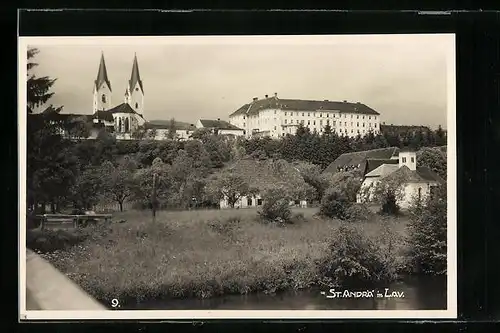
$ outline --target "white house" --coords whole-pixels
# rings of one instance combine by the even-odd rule
[[[196,123],[196,129],[203,129],[201,128],[209,129],[215,131],[219,134],[222,135],[243,136],[245,133],[244,129],[238,127],[229,123],[229,122],[218,119],[216,120],[203,119],[199,119]]]
[[[365,174],[361,188],[357,196],[357,203],[373,201],[373,195],[375,187],[382,181],[389,181],[397,178],[402,180],[402,197],[398,199],[398,204],[401,208],[405,209],[409,207],[414,199],[418,198],[424,200],[430,195],[433,188],[445,182],[441,177],[427,167],[417,166],[417,159],[415,151],[404,150],[400,150],[397,164],[391,162],[383,163]]]
[[[359,135],[363,136],[371,132],[377,134],[380,130],[380,114],[371,108],[359,102],[353,103],[345,101],[341,102],[325,100],[321,101],[292,99],[280,99],[275,92],[274,96],[265,95],[264,100],[254,97],[251,103],[245,104],[229,116],[229,123],[245,130],[246,137],[261,136],[279,137],[288,134],[293,134],[299,124],[319,133],[323,132],[328,124],[335,133],[352,137]]]

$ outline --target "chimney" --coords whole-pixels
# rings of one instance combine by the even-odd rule
[[[257,101],[258,99],[258,97],[254,97],[253,100],[253,101]]]
[[[344,103],[347,103],[347,100],[343,100]]]
[[[277,93],[275,91],[274,96],[277,97]]]
[[[220,121],[220,118],[217,118],[217,121]]]
[[[265,96],[266,100],[268,97],[267,93]]]

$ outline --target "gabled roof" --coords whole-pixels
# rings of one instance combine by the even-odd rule
[[[366,174],[365,177],[384,177],[390,174],[395,171],[399,168],[399,164],[381,164],[380,166]]]
[[[222,170],[230,170],[234,173],[240,176],[250,185],[262,191],[272,188],[279,184],[283,185],[291,190],[296,190],[300,185],[304,185],[305,182],[300,173],[300,171],[291,164],[283,160],[274,160],[270,159],[264,160],[258,160],[250,158],[237,160],[227,166]]]
[[[233,125],[226,121],[220,120],[216,120],[200,119],[201,125],[205,128],[215,128],[219,129],[236,130],[243,130],[234,125]]]
[[[104,58],[104,54],[102,52],[101,56],[100,63],[96,80],[95,81],[95,89],[99,89],[102,84],[102,83],[106,83],[111,91],[111,86],[110,82],[108,78],[107,71]]]
[[[323,172],[329,172],[333,173],[337,172],[339,168],[349,167],[354,166],[359,166],[365,168],[367,159],[382,159],[387,160],[394,156],[397,156],[399,152],[399,148],[395,147],[391,147],[387,148],[383,148],[357,152],[347,153],[343,154],[340,156],[326,168]]]
[[[112,114],[115,113],[130,113],[139,114],[134,110],[133,110],[131,106],[127,103],[121,103],[121,104],[105,111],[103,112],[108,112]]]
[[[296,111],[338,111],[341,113],[354,113],[374,115],[379,115],[379,113],[366,105],[361,103],[357,103],[334,101],[325,100],[323,101],[294,99],[280,99],[275,96],[264,99],[256,100],[251,103],[242,106],[230,115],[230,117],[240,114],[253,114],[257,113],[261,110],[268,109],[276,109]]]
[[[403,166],[399,168],[393,172],[380,178],[387,180],[393,179],[391,178],[401,177],[407,182],[421,183],[422,182],[436,182],[442,184],[444,183],[444,180],[438,175],[427,167],[417,167],[416,170],[410,170],[407,166],[403,165]]]
[[[398,159],[367,159],[366,161],[366,165],[363,174],[365,175],[376,169],[380,166],[384,164],[388,164],[392,165],[400,163]]]
[[[171,124],[170,121],[160,120],[153,120],[145,123],[145,128],[150,129],[170,129]],[[174,126],[176,130],[193,130],[193,131],[197,128],[192,124],[190,124],[185,122],[175,121]]]
[[[136,85],[138,82],[142,93],[144,94],[144,91],[142,81],[140,77],[139,69],[136,55],[135,53],[132,69],[131,77],[129,81],[129,87],[130,91],[132,91]]]

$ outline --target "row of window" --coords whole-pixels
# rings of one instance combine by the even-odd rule
[[[406,159],[407,161],[406,157],[402,157],[402,162],[405,163],[406,163]],[[413,157],[411,157],[411,163],[414,163],[415,162],[415,158]]]
[[[307,117],[311,117],[311,112],[295,112],[295,116],[299,116],[301,114],[303,118],[307,113]],[[284,116],[294,116],[294,112],[284,112]],[[370,121],[373,118],[369,115],[367,116],[363,115],[361,116],[362,118],[361,119],[365,119],[366,116]],[[331,113],[325,113],[325,117],[329,119],[330,114]],[[319,113],[319,118],[323,117],[323,113]],[[353,119],[355,115],[351,114],[350,113],[350,118]],[[335,113],[333,113],[331,118],[336,118]],[[356,115],[356,119],[360,119],[360,116],[361,115]],[[338,118],[342,118],[342,114],[338,114]],[[313,117],[316,117],[316,112],[313,112]],[[277,110],[274,110],[274,114],[277,114]],[[347,118],[347,114],[344,114],[344,118]],[[243,119],[247,119],[245,115],[243,115]],[[375,121],[376,120],[376,116],[372,116]]]

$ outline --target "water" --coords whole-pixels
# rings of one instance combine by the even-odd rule
[[[389,298],[385,297],[377,298],[375,293],[375,298],[327,298],[329,288],[282,292],[273,295],[262,293],[258,293],[247,295],[231,295],[205,299],[185,299],[160,301],[154,300],[148,301],[132,306],[127,306],[127,309],[144,310],[265,310],[396,310],[445,310],[447,306],[446,287],[446,277],[411,277],[399,282],[375,288],[384,295],[385,288],[389,288],[389,294],[394,291],[404,292],[404,297],[395,297]],[[344,291],[340,287],[337,291]],[[322,295],[322,291],[326,292],[326,295]],[[354,289],[350,291],[363,291]]]

